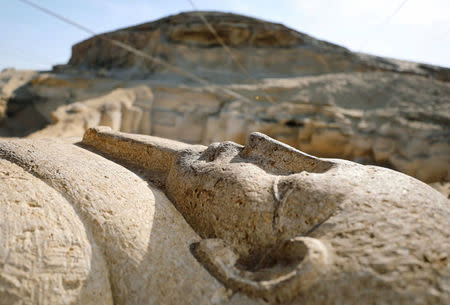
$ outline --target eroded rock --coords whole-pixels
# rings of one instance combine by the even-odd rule
[[[106,95],[95,98],[73,103],[59,107],[51,113],[51,117],[54,123],[41,130],[29,135],[29,138],[50,137],[58,136],[61,137],[76,137],[82,135],[88,128],[100,125],[104,126],[108,126],[117,131],[121,130],[123,131],[147,134],[151,132],[150,118],[147,116],[151,111],[153,99],[152,91],[146,85],[134,88],[126,89],[116,89]]]
[[[360,73],[356,74],[332,74],[323,76],[269,80],[263,85],[233,85],[224,87],[239,93],[243,98],[237,99],[214,87],[197,87],[150,85],[136,81],[125,89],[116,89],[107,94],[93,98],[75,100],[74,104],[64,105],[45,115],[52,118],[56,123],[31,135],[31,137],[54,136],[81,136],[86,129],[101,124],[109,125],[117,130],[147,134],[195,143],[207,144],[228,139],[241,144],[245,143],[247,134],[256,131],[262,132],[311,154],[327,157],[337,157],[372,164],[388,166],[427,182],[444,181],[449,179],[450,150],[449,107],[450,86],[446,83],[414,76],[405,76],[386,73]],[[268,102],[260,95],[262,91],[269,92],[276,103]],[[105,86],[102,80],[97,86]],[[48,99],[48,103],[58,100]]]
[[[113,304],[109,279],[109,272],[102,254],[102,250],[97,244],[90,231],[85,229],[85,225],[68,199],[62,194],[21,167],[4,159],[0,159],[0,200],[1,204],[0,221],[0,304]]]
[[[190,245],[201,240],[163,193],[132,172],[119,165],[77,146],[60,141],[61,140],[20,140],[0,142],[1,167],[0,174],[1,233],[0,262],[0,304],[35,304],[39,303],[76,304],[210,304],[213,298],[228,300],[220,285],[197,261],[190,253]],[[248,298],[237,295],[227,302],[239,304]]]
[[[113,157],[142,166],[152,173],[150,178],[160,185],[188,222],[201,237],[221,239],[201,241],[193,251],[207,269],[228,287],[274,302],[284,302],[297,297],[319,301],[315,296],[314,289],[327,291],[326,303],[334,303],[333,298],[341,299],[341,293],[352,295],[344,303],[379,296],[386,289],[386,299],[409,303],[410,293],[418,293],[418,302],[443,302],[449,295],[445,278],[449,267],[442,269],[435,284],[446,291],[439,297],[427,293],[427,288],[419,288],[425,281],[435,279],[436,272],[446,264],[445,248],[449,237],[444,224],[449,218],[448,201],[436,191],[414,179],[390,170],[333,159],[318,159],[300,152],[260,134],[253,134],[245,147],[229,142],[202,147],[181,145],[159,138],[120,134],[101,129],[86,132],[83,142]],[[348,276],[362,281],[355,288],[338,283],[339,290],[332,290],[326,281],[336,282]],[[424,258],[432,253],[441,253],[444,265],[436,261],[434,265]],[[313,240],[295,240],[296,235],[314,236]],[[439,234],[441,241],[427,244]],[[427,215],[434,220],[428,224],[422,215]],[[411,264],[423,271],[417,272],[410,268]],[[288,248],[286,242],[300,245]],[[423,211],[419,214],[414,211],[418,208]],[[414,241],[408,238],[414,234]],[[436,225],[441,228],[434,232]]]
[[[9,280],[0,287],[1,301],[19,299],[30,305],[40,298],[61,303],[66,299],[75,304],[95,303],[102,296],[104,303],[125,304],[217,304],[293,303],[298,304],[359,304],[375,300],[381,303],[412,304],[445,304],[450,296],[448,253],[450,236],[446,228],[450,215],[448,200],[430,187],[410,177],[388,169],[335,159],[319,159],[257,133],[251,135],[245,147],[232,142],[217,143],[209,146],[191,145],[160,138],[114,132],[109,128],[88,129],[81,146],[54,140],[13,140],[0,142],[1,172],[3,191],[0,198],[2,206],[2,249],[11,249],[23,232],[31,232],[32,244],[42,250],[35,252],[27,244],[2,254],[1,277]],[[65,249],[75,243],[78,264],[54,277],[42,277],[46,269],[15,268],[48,257],[50,262],[56,259],[47,245],[53,231],[68,238],[52,237]],[[12,225],[12,219],[23,213],[30,213],[30,221]],[[68,215],[68,223],[52,220],[51,215]],[[60,201],[55,214],[44,212]],[[172,201],[167,199],[153,184],[159,186]],[[22,258],[22,249],[28,252],[26,260]]]

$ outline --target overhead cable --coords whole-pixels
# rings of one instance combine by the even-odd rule
[[[382,28],[385,24],[389,23],[394,16],[400,11],[407,2],[409,0],[403,0],[389,16],[385,18],[383,22],[380,23],[374,31],[375,32],[380,28]],[[369,34],[366,38],[366,39],[360,46],[359,50],[361,51],[370,40]]]
[[[105,34],[98,34],[94,31],[85,26],[59,14],[53,11],[36,4],[28,0],[17,0],[26,4],[51,16],[56,18],[81,30],[89,34],[97,37],[119,47],[128,51],[138,56],[145,58],[165,67],[166,68],[176,73],[196,81],[206,86],[205,90],[214,91],[208,86],[214,86],[209,82],[188,71],[171,64],[165,61],[160,58],[152,56],[127,44],[111,38],[106,37]],[[232,96],[249,102],[249,99],[234,91],[230,89],[221,87],[216,87],[220,90]]]
[[[188,0],[192,7],[205,25],[208,29],[213,35],[219,44],[221,45],[232,60],[240,69],[246,76],[249,79],[255,84],[262,85],[261,82],[254,78],[244,66],[240,62],[236,57],[231,50],[226,44],[225,42],[214,28],[207,20],[203,13],[200,11],[198,9],[192,0]],[[262,89],[264,95],[271,103],[275,101]]]

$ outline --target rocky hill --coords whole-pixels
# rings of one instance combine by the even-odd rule
[[[178,15],[96,36],[73,46],[71,59],[67,65],[56,66],[52,73],[5,71],[0,76],[0,87],[3,104],[8,104],[5,113],[8,117],[0,131],[0,136],[81,136],[86,129],[98,125],[108,125],[115,130],[161,136],[193,143],[208,144],[215,141],[230,140],[243,144],[249,132],[260,131],[309,153],[325,157],[337,157],[391,167],[428,182],[450,181],[450,69],[354,53],[342,47],[310,37],[281,25],[243,16],[214,12],[202,13],[221,38],[231,49],[233,56],[251,76],[246,75],[220,44],[196,12]],[[110,43],[105,37],[131,46],[147,54],[165,61],[163,65],[135,55]],[[200,83],[169,67],[174,67],[203,78],[204,82]]]
[[[281,25],[257,19],[234,14],[214,12],[200,12],[214,29],[226,45],[233,49],[233,55],[248,71],[254,78],[281,77],[289,77],[329,73],[350,72],[386,71],[429,76],[441,80],[450,81],[450,70],[433,66],[400,61],[354,53],[340,46],[319,40]],[[72,49],[72,56],[69,62],[69,66],[93,69],[105,68],[117,72],[127,69],[135,76],[139,74],[151,75],[168,72],[167,68],[148,60],[138,58],[133,54],[101,38],[104,37],[125,43],[152,56],[164,59],[168,63],[216,81],[232,82],[249,80],[242,73],[201,18],[198,11],[168,17],[156,21],[135,26],[100,35],[74,45]]]

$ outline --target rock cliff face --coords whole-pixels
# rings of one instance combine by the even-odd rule
[[[346,49],[311,37],[280,25],[248,17],[222,13],[204,12],[204,16],[230,48],[236,58],[258,82],[251,81],[231,59],[202,21],[197,12],[172,16],[153,22],[103,34],[103,36],[132,46],[179,68],[207,79],[208,84],[199,84],[149,60],[140,58],[97,36],[75,45],[68,65],[56,67],[53,73],[37,73],[23,81],[18,81],[22,72],[6,71],[2,73],[4,98],[8,102],[7,119],[0,131],[0,135],[29,135],[34,138],[46,136],[81,136],[87,128],[99,125],[108,125],[114,130],[166,137],[192,143],[206,144],[227,139],[243,144],[249,132],[260,131],[309,153],[324,157],[338,157],[365,163],[383,165],[399,170],[427,182],[450,181],[450,96],[449,69],[353,53]],[[45,123],[53,122],[42,130]]]
[[[450,70],[427,65],[409,63],[371,56],[355,54],[344,48],[333,44],[315,39],[305,34],[297,32],[282,25],[244,16],[215,12],[201,12],[224,42],[231,47],[235,57],[248,71],[254,78],[277,77],[288,77],[340,72],[388,71],[422,75],[448,81],[450,80]],[[152,22],[107,33],[101,36],[125,43],[156,57],[164,59],[168,63],[216,81],[227,82],[246,81],[241,72],[199,16],[199,12],[191,12],[168,17]],[[126,70],[135,75],[143,74],[168,73],[167,69],[151,61],[138,58],[133,54],[96,36],[73,46],[69,66],[96,69],[100,68]]]

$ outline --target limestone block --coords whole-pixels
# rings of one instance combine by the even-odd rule
[[[154,183],[160,185],[190,225],[204,239],[193,244],[193,254],[211,274],[228,288],[271,303],[316,304],[356,304],[372,302],[404,304],[446,304],[450,294],[448,257],[447,253],[449,236],[446,228],[450,213],[447,199],[430,187],[410,177],[388,169],[374,166],[364,166],[344,160],[316,158],[258,133],[253,133],[245,147],[232,142],[214,143],[207,147],[190,145],[159,138],[113,132],[105,127],[86,131],[83,143],[112,156],[116,161],[144,168]]]

